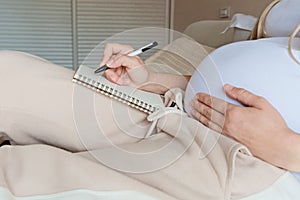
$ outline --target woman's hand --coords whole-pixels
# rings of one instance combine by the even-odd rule
[[[123,45],[114,43],[110,43],[105,45],[103,57],[100,67],[105,64],[111,69],[106,70],[104,74],[105,74],[106,78],[111,81],[120,85],[130,85],[136,87],[142,87],[142,85],[150,80],[150,75],[153,73],[147,69],[143,61],[140,57],[136,56],[131,57],[126,55],[134,49],[127,45]]]
[[[148,70],[141,58],[137,56],[131,57],[126,55],[134,49],[130,46],[113,43],[114,44],[108,44],[105,46],[103,58],[100,66],[106,64],[110,69],[106,70],[105,73],[106,78],[111,81],[120,85],[128,85],[147,91],[159,94],[164,94],[168,90],[175,87],[180,88],[184,90],[190,77],[191,76],[185,76],[172,74],[158,73]]]
[[[225,85],[224,90],[229,97],[242,103],[245,107],[234,105],[202,93],[198,93],[195,98],[191,103],[193,117],[197,119],[202,123],[211,128],[225,135],[234,139],[248,147],[251,152],[256,156],[270,163],[283,168],[296,171],[300,171],[300,136],[290,130],[284,120],[276,109],[265,99],[255,95],[246,90]]]
[[[100,66],[102,66],[106,64],[109,65],[113,62],[115,57],[118,56],[122,55],[126,55],[135,49],[128,45],[124,45],[116,43],[107,43],[104,48],[104,51],[101,63],[100,62]]]

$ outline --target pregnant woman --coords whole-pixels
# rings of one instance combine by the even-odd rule
[[[300,124],[298,120],[299,107],[297,102],[300,102],[300,66],[294,65],[292,61],[281,60],[280,52],[271,51],[278,44],[284,45],[287,41],[283,38],[261,41],[260,42],[250,41],[246,44],[226,46],[215,51],[202,62],[191,79],[187,75],[186,80],[190,80],[189,84],[180,76],[176,75],[156,73],[150,71],[145,68],[142,60],[138,57],[129,57],[122,54],[132,50],[131,47],[115,44],[108,44],[105,49],[102,64],[109,63],[110,69],[105,72],[107,78],[113,82],[123,85],[137,85],[143,83],[140,89],[160,94],[165,93],[169,88],[178,87],[183,89],[187,87],[185,101],[185,110],[202,123],[209,127],[246,145],[254,155],[274,165],[288,170],[300,172],[300,134]],[[231,103],[226,103],[220,99],[211,97],[206,93],[222,97],[221,86],[213,88],[216,77],[213,77],[210,72],[217,68],[224,83],[231,83],[235,85],[244,86],[253,91],[261,94],[258,96],[244,89],[225,85],[224,90],[227,96],[231,98]],[[269,52],[269,56],[255,57],[257,49]],[[281,115],[264,97],[266,97],[276,105],[284,115],[285,120]],[[263,60],[272,59],[273,65],[267,65]],[[141,75],[135,76],[141,72],[145,80],[140,80]],[[194,91],[203,91],[198,94]],[[285,118],[291,127],[287,125]],[[118,55],[113,59],[109,58]]]
[[[4,51],[0,52],[0,89],[1,93],[0,106],[0,140],[8,140],[13,144],[11,148],[4,146],[0,148],[0,186],[6,186],[16,196],[28,196],[40,194],[51,194],[83,188],[101,191],[132,190],[146,193],[161,199],[219,199],[238,198],[255,194],[268,187],[267,194],[275,195],[280,198],[287,193],[298,197],[299,185],[294,176],[240,151],[239,145],[228,138],[209,131],[201,123],[247,146],[254,155],[271,164],[290,171],[297,177],[299,170],[299,135],[300,129],[298,121],[299,83],[300,67],[291,61],[283,65],[281,58],[282,52],[270,52],[266,60],[277,58],[273,65],[259,65],[263,59],[251,57],[258,48],[267,51],[274,48],[283,46],[286,42],[285,38],[271,40],[249,41],[242,44],[238,43],[225,46],[216,50],[202,62],[192,77],[157,73],[150,71],[139,57],[129,57],[124,55],[133,50],[131,47],[118,44],[106,44],[102,64],[108,64],[110,69],[105,72],[106,77],[111,81],[121,85],[131,85],[147,91],[162,94],[171,88],[176,87],[185,90],[184,108],[193,119],[185,116],[181,125],[177,115],[166,116],[165,121],[158,122],[158,127],[164,131],[144,140],[121,133],[122,129],[129,133],[137,132],[146,127],[145,122],[146,115],[136,110],[131,110],[130,119],[116,120],[120,111],[117,104],[112,104],[111,99],[101,95],[94,95],[94,115],[98,117],[101,129],[115,145],[120,145],[129,151],[137,147],[141,150],[138,154],[148,150],[153,151],[153,147],[159,148],[171,141],[178,142],[180,148],[180,139],[166,133],[176,132],[180,128],[180,134],[189,136],[191,132],[198,131],[195,140],[185,154],[169,165],[152,173],[136,174],[120,173],[94,161],[89,154],[98,149],[101,155],[107,155],[112,164],[125,163],[127,167],[152,166],[172,156],[178,147],[167,153],[165,157],[160,156],[141,162],[129,161],[118,155],[97,135],[93,136],[89,128],[94,125],[87,113],[79,113],[80,122],[89,125],[87,129],[79,131],[74,119],[74,91],[80,89],[82,93],[80,100],[94,92],[71,82],[73,71],[52,64],[45,60],[28,54]],[[265,97],[257,96],[245,90],[225,85],[224,90],[231,100],[223,101],[223,82],[243,87]],[[199,150],[209,150],[207,155],[199,160]],[[277,183],[271,191],[269,186],[280,178],[280,190]],[[211,150],[209,144],[216,135],[218,139]],[[83,102],[78,107],[83,110],[89,106]],[[210,76],[214,69],[220,77]],[[261,179],[257,184],[257,173]],[[204,93],[219,97],[213,98]],[[233,148],[221,144],[230,144]],[[259,199],[257,195],[252,199]]]

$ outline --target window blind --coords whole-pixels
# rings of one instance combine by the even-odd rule
[[[111,40],[117,42],[130,45],[136,48],[138,48],[154,41],[159,41],[160,45],[164,41],[168,40],[168,36],[159,34],[162,31],[158,31],[147,29],[145,31],[141,30],[134,31],[134,30],[128,32],[122,33],[124,31],[144,27],[154,27],[169,28],[170,19],[169,6],[169,0],[77,0],[77,11],[78,59],[78,63],[81,64],[90,51],[101,42],[105,42],[108,38],[113,37]],[[147,54],[143,54],[143,56],[147,56]],[[90,57],[88,61],[92,61]],[[91,62],[96,63],[96,60]],[[152,52],[148,52],[149,55]]]
[[[60,65],[70,68],[75,68],[82,63],[84,59],[93,48],[113,35],[114,37],[114,41],[129,44],[136,48],[140,47],[155,40],[162,42],[168,40],[167,32],[163,37],[160,33],[154,31],[140,32],[133,31],[128,34],[121,34],[114,36],[116,34],[128,30],[141,27],[160,27],[169,28],[170,20],[170,0],[50,0],[0,0],[0,50],[16,50],[31,53],[42,57]]]
[[[71,5],[71,0],[0,0],[0,50],[15,50],[22,51],[37,55],[60,65],[71,68],[73,66],[72,43]]]

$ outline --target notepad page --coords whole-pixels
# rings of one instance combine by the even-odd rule
[[[81,65],[73,77],[73,81],[83,85],[98,92],[106,95],[110,97],[118,100],[129,105],[149,114],[153,112],[159,108],[164,106],[162,99],[160,95],[140,90],[127,86],[121,86],[113,83],[106,79],[104,76],[94,73],[95,69],[89,67],[85,65]]]

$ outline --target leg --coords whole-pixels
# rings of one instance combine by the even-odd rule
[[[86,147],[90,149],[98,148],[102,143],[95,138],[91,138],[92,144],[82,144],[80,134],[89,134],[89,130],[78,133],[76,127],[74,120],[73,104],[73,94],[74,88],[78,86],[71,82],[74,71],[53,64],[40,58],[31,55],[18,52],[4,51],[0,51],[0,89],[1,93],[0,106],[0,132],[10,138],[14,144],[30,144],[43,143],[74,151],[81,151]],[[101,122],[101,128],[106,134],[110,135],[111,140],[126,142],[128,138],[130,142],[137,139],[118,133],[122,132],[117,122],[115,124],[115,111],[112,107],[112,100],[102,95],[95,95],[95,112],[97,117],[97,121]],[[137,111],[132,111],[135,119],[130,121],[128,125],[129,129],[134,127],[135,123],[142,122],[146,116]],[[92,92],[87,89],[82,88],[83,93],[90,95]],[[82,120],[88,120],[88,117],[82,117]]]

